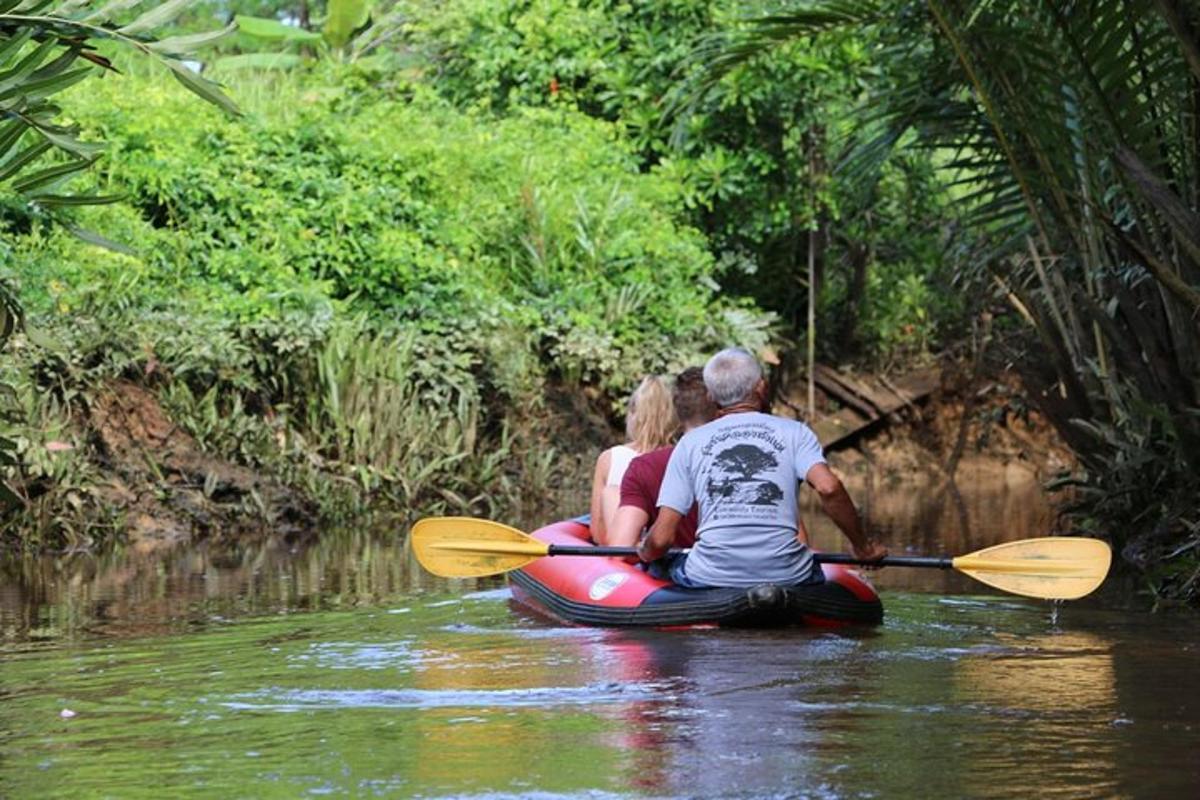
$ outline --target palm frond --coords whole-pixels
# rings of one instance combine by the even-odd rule
[[[60,111],[51,98],[94,74],[96,69],[113,70],[109,60],[95,51],[95,44],[103,39],[122,45],[162,65],[190,91],[234,115],[239,110],[217,85],[193,70],[179,58],[232,32],[234,28],[158,40],[155,31],[172,22],[197,0],[168,0],[162,3],[146,3],[142,0],[113,0],[95,9],[85,0],[25,0],[0,0],[0,185],[46,208],[108,202],[110,197],[85,194],[65,195],[56,193],[56,188],[94,163],[105,144],[80,139],[78,127],[60,121]]]
[[[800,38],[848,25],[867,26],[885,20],[888,5],[880,0],[827,0],[788,13],[746,19],[745,27],[704,37],[678,71],[681,78],[686,76],[664,100],[663,120],[673,122],[671,142],[678,144],[687,136],[687,119],[706,103],[715,87],[730,74],[775,47],[789,44]]]
[[[1044,408],[1086,462],[1099,465],[1110,442],[1073,425],[1078,416],[1119,424],[1125,408],[1165,404],[1180,436],[1200,448],[1200,423],[1190,409],[1200,406],[1200,341],[1196,320],[1200,310],[1200,130],[1193,101],[1200,76],[1200,7],[1175,0],[925,0],[895,0],[889,3],[806,3],[800,10],[753,21],[735,35],[707,42],[696,55],[708,67],[671,108],[683,118],[725,76],[765,51],[841,25],[872,25],[888,44],[877,51],[867,102],[853,113],[852,135],[835,167],[844,178],[868,183],[897,147],[931,151],[979,241],[974,260],[991,273],[1033,327],[1050,358],[1025,365],[1043,388]],[[921,39],[912,20],[921,20],[932,34]]]

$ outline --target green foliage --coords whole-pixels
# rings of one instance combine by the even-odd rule
[[[857,170],[871,169],[899,143],[951,154],[940,166],[954,181],[967,221],[983,241],[973,256],[975,286],[991,285],[1028,326],[1023,349],[1015,354],[1033,397],[1083,462],[1084,524],[1113,526],[1103,532],[1132,548],[1147,534],[1175,544],[1151,559],[1126,558],[1142,567],[1181,557],[1196,547],[1194,504],[1200,471],[1200,233],[1200,148],[1193,95],[1200,76],[1200,55],[1195,45],[1200,9],[1168,0],[1092,3],[1084,14],[1055,2],[836,2],[765,19],[742,54],[834,25],[867,26],[898,46],[882,49],[871,124],[864,126],[852,162]],[[1167,597],[1200,597],[1200,570],[1190,555],[1183,562],[1191,577],[1159,581],[1157,590]]]
[[[754,308],[718,298],[714,263],[701,233],[684,224],[680,187],[664,176],[643,174],[612,125],[563,109],[530,109],[499,121],[465,114],[407,83],[388,93],[369,88],[379,75],[354,66],[319,68],[307,78],[279,77],[239,96],[250,112],[237,122],[188,105],[182,93],[131,70],[129,85],[107,84],[72,97],[71,112],[83,127],[115,141],[102,173],[107,189],[127,196],[126,204],[77,211],[78,221],[138,247],[133,255],[95,248],[34,217],[21,217],[5,261],[20,277],[31,321],[57,343],[53,349],[24,352],[21,361],[36,392],[64,386],[75,393],[68,406],[85,407],[88,395],[118,378],[154,385],[169,416],[204,449],[281,478],[322,503],[323,513],[336,518],[378,506],[503,516],[538,507],[562,478],[543,398],[547,385],[595,386],[605,402],[624,395],[645,373],[673,369],[730,340],[759,347],[769,336],[769,318]],[[12,409],[13,430],[33,424],[32,416]],[[74,436],[86,438],[87,416],[74,416]],[[62,532],[51,524],[46,541]]]
[[[883,166],[874,184],[869,186],[860,205],[868,211],[830,226],[831,248],[842,255],[843,264],[827,274],[818,329],[836,331],[837,349],[825,348],[827,357],[856,353],[871,354],[873,360],[885,367],[919,360],[962,335],[961,322],[973,303],[953,288],[962,282],[955,270],[957,258],[955,248],[962,245],[951,227],[951,199],[937,184],[937,178],[927,159],[897,156]]]
[[[114,142],[101,166],[104,191],[128,199],[123,205],[73,211],[72,220],[134,247],[128,253],[104,252],[64,236],[28,207],[0,211],[0,222],[14,235],[4,257],[20,278],[32,319],[60,345],[23,363],[36,388],[68,387],[78,399],[118,377],[153,385],[173,419],[205,449],[275,475],[321,499],[328,514],[351,513],[379,500],[402,507],[495,515],[543,496],[556,470],[545,395],[560,386],[610,408],[645,374],[677,369],[732,341],[759,349],[773,334],[771,308],[793,321],[804,297],[799,254],[818,230],[823,322],[829,339],[883,358],[930,349],[954,307],[931,289],[943,276],[945,204],[924,200],[931,175],[919,158],[889,162],[872,181],[841,182],[830,173],[870,48],[854,37],[799,42],[704,84],[705,64],[691,55],[703,35],[737,33],[744,12],[713,3],[455,2],[442,5],[404,3],[376,8],[368,21],[359,2],[306,5],[238,1],[217,10],[243,22],[224,68],[245,115],[237,121],[188,103],[184,94],[122,61],[129,78],[63,96],[83,135]],[[404,53],[358,58],[402,31],[419,68],[396,68]],[[198,44],[206,15],[192,10],[172,42]],[[281,55],[290,71],[259,71],[263,59]],[[674,93],[682,79],[701,91]]]
[[[615,123],[634,146],[643,166],[683,186],[682,200],[692,222],[707,233],[721,269],[722,288],[779,313],[798,332],[806,303],[805,253],[811,230],[818,229],[817,271],[840,285],[841,296],[822,291],[821,330],[836,333],[824,339],[835,356],[853,355],[869,347],[868,355],[890,359],[893,337],[873,328],[874,318],[852,314],[851,321],[869,326],[861,332],[845,326],[844,305],[891,303],[887,259],[872,258],[865,271],[884,270],[872,283],[853,280],[853,253],[911,247],[918,236],[926,243],[917,271],[930,276],[942,269],[941,228],[907,214],[898,218],[878,213],[879,204],[899,211],[905,185],[892,181],[849,180],[827,175],[854,123],[846,112],[859,104],[872,40],[857,33],[797,41],[747,59],[710,80],[711,58],[746,28],[746,17],[766,6],[684,2],[650,3],[585,3],[556,0],[456,0],[442,5],[413,3],[412,42],[426,54],[432,85],[457,104],[505,115],[527,107],[570,107]],[[901,164],[915,193],[937,194],[928,169]],[[951,312],[934,303],[927,311],[940,321]],[[843,297],[847,290],[875,290],[871,296]],[[845,236],[846,231],[859,231],[871,244]]]
[[[335,91],[323,94],[280,81],[279,92],[293,105],[279,116],[266,109],[238,122],[184,112],[179,96],[150,85],[135,98],[122,91],[88,93],[73,109],[82,121],[122,140],[109,159],[110,188],[128,195],[144,221],[129,231],[140,242],[147,273],[169,275],[220,302],[221,311],[246,323],[275,318],[313,295],[411,324],[477,351],[489,331],[508,324],[525,329],[531,347],[562,375],[618,389],[635,382],[641,374],[675,365],[728,333],[703,236],[679,223],[680,188],[662,176],[637,174],[636,163],[613,139],[611,126],[564,111],[530,110],[504,120],[481,122],[429,99],[398,102]]]
[[[120,22],[115,18],[139,6],[139,2],[103,4],[99,9],[89,8],[90,2],[70,1],[29,6],[8,2],[0,14],[0,110],[5,121],[0,127],[0,185],[42,207],[109,202],[110,197],[58,194],[60,185],[93,164],[104,144],[79,138],[79,127],[62,119],[60,106],[50,99],[95,74],[94,66],[112,71],[112,63],[95,49],[100,42],[115,42],[164,67],[192,92],[234,114],[237,107],[210,81],[183,64],[183,57],[231,32],[227,29],[183,37],[160,38],[154,34],[184,11],[191,0],[158,4]]]
[[[308,18],[309,6],[303,3],[299,9],[290,8],[291,4],[275,4],[270,17],[239,14],[237,20],[241,37],[239,54],[223,58],[217,63],[218,69],[292,69],[319,58],[337,61],[372,60],[382,67],[397,68],[405,61],[392,50],[382,50],[381,46],[397,37],[406,24],[406,16],[400,5],[378,6],[371,0],[328,0],[323,21]],[[290,51],[281,51],[280,48],[294,48]],[[319,21],[320,33],[316,28]]]
[[[112,71],[112,63],[96,50],[99,42],[115,42],[166,68],[193,93],[236,114],[236,108],[215,84],[183,65],[182,57],[225,35],[229,30],[202,33],[184,37],[161,38],[156,33],[185,10],[192,0],[161,3],[118,22],[115,18],[138,7],[140,2],[106,3],[92,10],[88,1],[23,3],[13,0],[0,6],[0,141],[0,200],[19,216],[39,215],[58,208],[114,202],[115,196],[62,193],[63,184],[95,164],[104,143],[80,139],[78,126],[64,119],[59,106],[51,99],[96,73],[95,67]],[[20,303],[6,281],[0,280],[0,348],[4,345],[21,321]],[[21,466],[20,452],[14,440],[0,437],[0,464],[13,470]],[[15,489],[0,481],[0,510],[13,506],[20,499]],[[109,245],[107,239],[76,228],[79,236]],[[0,390],[16,393],[13,386],[0,382]]]
[[[237,15],[236,20],[239,32],[243,34],[254,38],[272,42],[287,43],[306,43],[311,44],[321,41],[321,35],[295,25],[289,25],[270,18],[265,18],[242,15]]]
[[[323,27],[323,37],[333,48],[342,48],[348,44],[355,32],[367,24],[372,12],[373,0],[330,0],[328,4],[328,12]]]

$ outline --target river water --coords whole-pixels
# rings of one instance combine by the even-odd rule
[[[658,797],[1187,798],[1200,796],[1200,624],[1192,617],[1123,609],[1112,594],[1061,606],[992,593],[967,579],[928,571],[885,570],[877,576],[888,614],[880,628],[848,631],[604,630],[557,625],[514,603],[502,579],[452,583],[424,576],[405,548],[402,531],[337,532],[306,548],[270,540],[214,553],[202,546],[155,558],[126,553],[0,562],[0,797]],[[1045,532],[1053,516],[1035,491],[993,482],[932,506],[912,487],[860,489],[860,500],[895,552],[953,552]],[[834,550],[837,540],[827,525],[812,515],[817,543]]]

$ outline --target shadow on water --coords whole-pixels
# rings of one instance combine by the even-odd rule
[[[1069,603],[1053,618],[1046,603],[992,594],[941,572],[888,570],[878,576],[889,614],[881,628],[843,631],[621,631],[561,626],[514,602],[501,579],[452,583],[424,575],[392,532],[345,531],[298,551],[273,540],[215,553],[202,546],[154,560],[128,554],[5,562],[0,593],[0,797],[123,796],[496,796],[1129,797],[1190,797],[1200,792],[1200,706],[1193,683],[1200,670],[1200,623]],[[1051,517],[1045,502],[1005,483],[932,508],[913,487],[874,488],[859,495],[876,529],[886,531],[894,552],[956,552],[1044,533]],[[838,550],[837,534],[811,514],[818,544]]]

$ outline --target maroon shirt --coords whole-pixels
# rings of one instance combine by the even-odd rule
[[[648,525],[652,525],[657,517],[657,499],[670,457],[674,447],[668,446],[635,457],[628,466],[620,484],[620,506],[632,506],[644,510],[649,516]],[[678,525],[673,547],[690,548],[695,543],[698,524],[698,507],[694,504]]]

